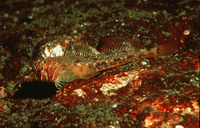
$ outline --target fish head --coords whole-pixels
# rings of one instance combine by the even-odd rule
[[[35,62],[26,70],[24,74],[23,79],[25,82],[38,81],[42,81],[40,80],[43,70],[43,61],[37,61]]]
[[[63,69],[61,65],[59,64],[55,58],[48,58],[46,59],[38,60],[34,62],[30,68],[28,69],[27,70],[24,75],[24,80],[25,82],[38,81],[49,82],[53,82],[55,83],[59,81],[62,77],[63,73]]]

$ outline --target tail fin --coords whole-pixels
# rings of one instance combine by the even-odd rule
[[[157,56],[164,56],[171,55],[177,52],[178,52],[179,49],[177,44],[167,43],[159,45],[157,47]]]

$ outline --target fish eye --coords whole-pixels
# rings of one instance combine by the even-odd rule
[[[43,67],[39,64],[36,64],[35,69],[36,70],[41,70],[42,68]]]
[[[38,71],[42,69],[43,67],[41,63],[39,62],[37,62],[34,64],[34,66],[35,64],[34,69]]]

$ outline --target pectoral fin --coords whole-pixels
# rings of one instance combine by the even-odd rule
[[[67,82],[65,78],[63,76],[59,81],[55,83],[56,88],[59,89],[63,86],[66,85]]]

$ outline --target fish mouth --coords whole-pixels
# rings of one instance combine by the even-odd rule
[[[32,68],[28,68],[24,73],[23,77],[23,81],[26,82],[31,82],[32,80],[32,75],[33,73]]]

